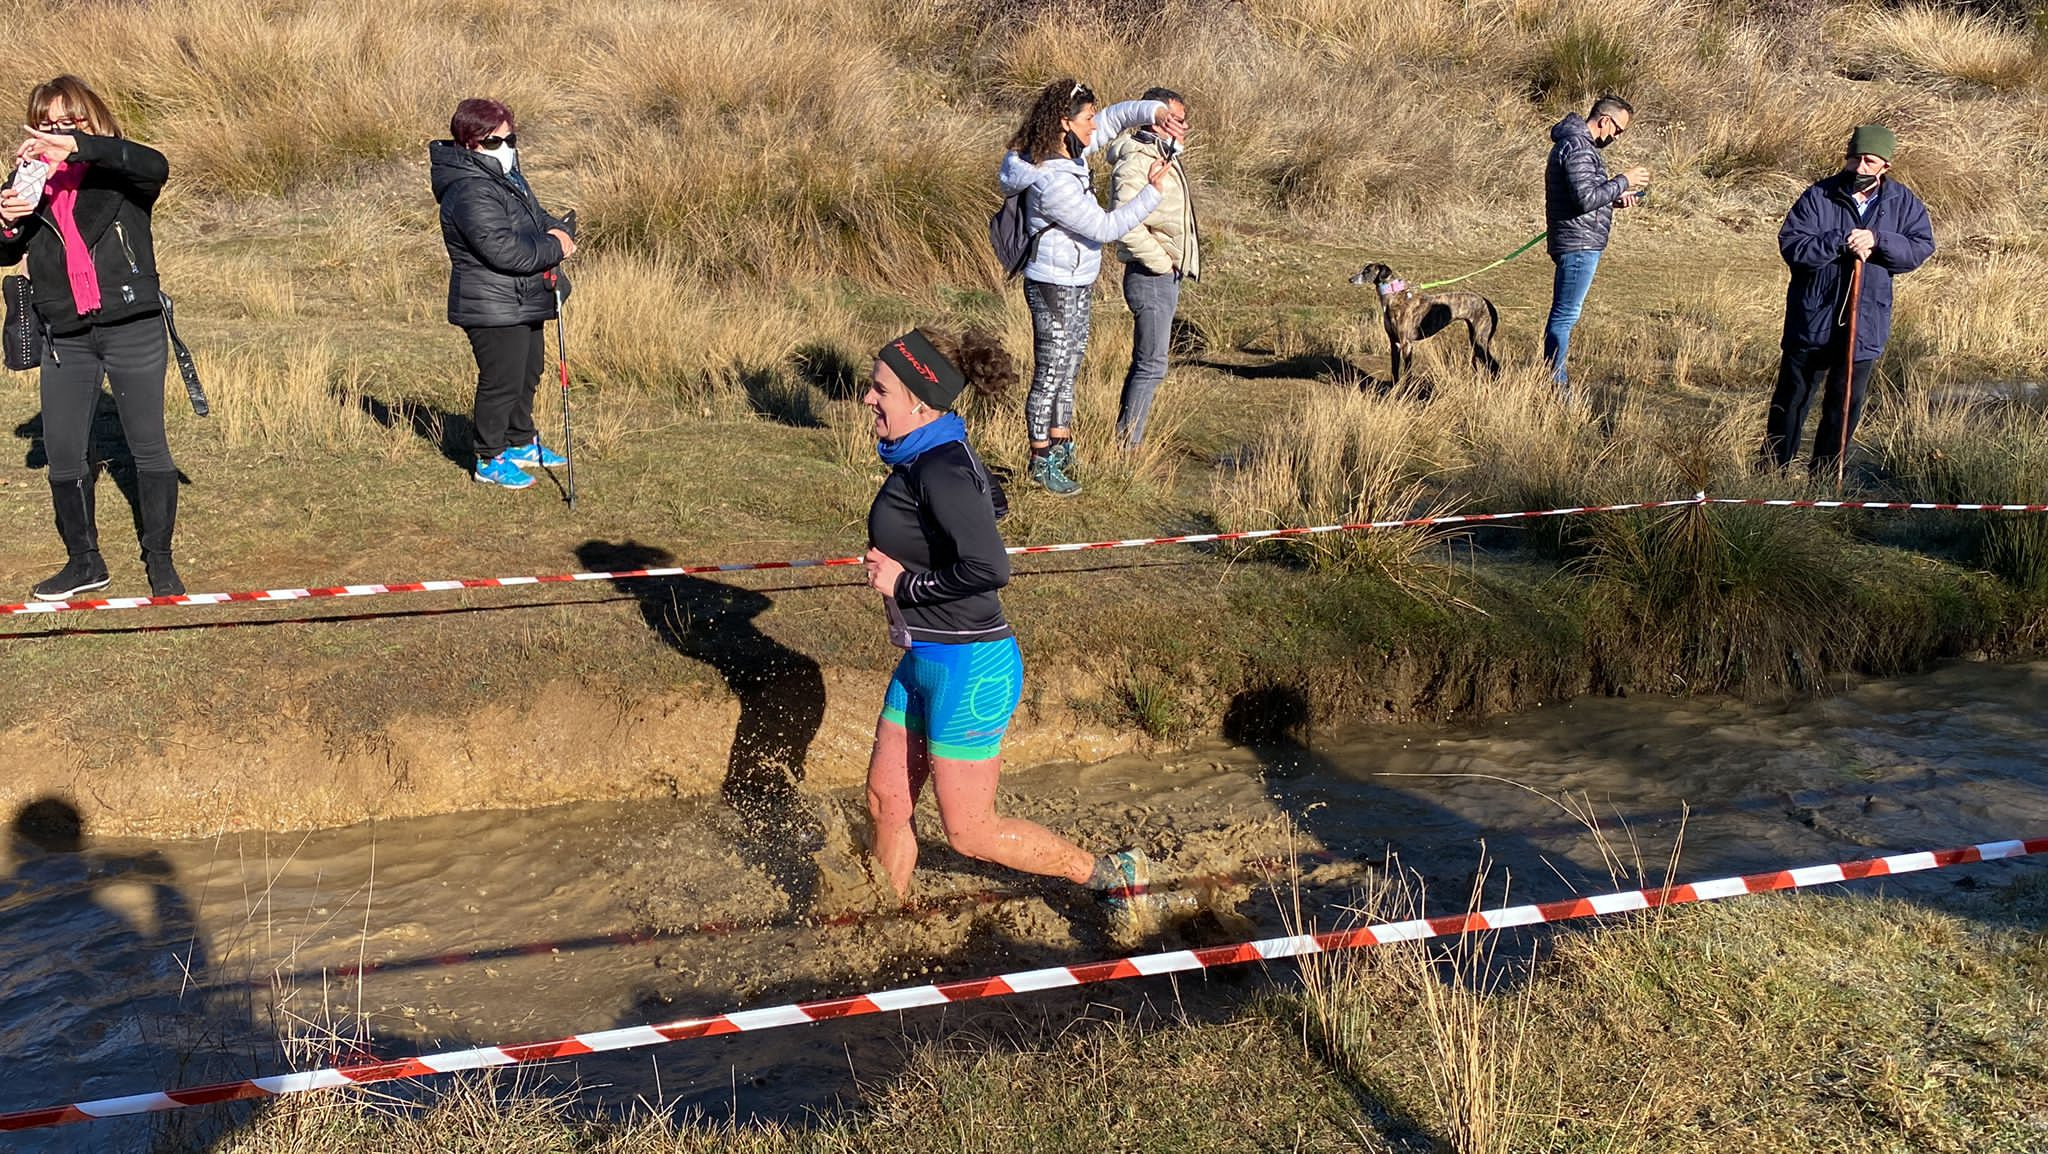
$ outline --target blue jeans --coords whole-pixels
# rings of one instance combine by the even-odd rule
[[[1551,369],[1553,381],[1561,387],[1568,383],[1566,363],[1571,332],[1580,318],[1601,254],[1599,250],[1564,252],[1553,257],[1556,268],[1553,287],[1553,300],[1546,324],[1543,341],[1543,357]]]

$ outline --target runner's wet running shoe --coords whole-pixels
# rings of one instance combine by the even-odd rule
[[[479,483],[490,484],[514,490],[523,489],[534,484],[534,479],[510,459],[507,453],[502,453],[496,457],[478,460],[473,479]]]
[[[1157,901],[1150,892],[1150,862],[1141,850],[1133,848],[1106,855],[1101,861],[1113,874],[1111,887],[1102,890],[1109,927],[1113,935],[1127,942],[1139,941],[1151,931]]]

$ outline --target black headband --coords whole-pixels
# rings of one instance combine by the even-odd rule
[[[954,401],[967,384],[965,375],[940,353],[920,331],[914,330],[884,345],[878,356],[921,401],[935,409],[950,410]]]

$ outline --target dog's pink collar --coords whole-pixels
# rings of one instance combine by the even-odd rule
[[[1383,296],[1406,291],[1407,287],[1404,280],[1396,279],[1381,284],[1378,289]]]

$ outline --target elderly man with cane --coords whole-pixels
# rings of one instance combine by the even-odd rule
[[[1814,476],[1834,471],[1839,482],[1850,439],[1861,414],[1870,374],[1889,337],[1894,277],[1916,269],[1931,256],[1936,247],[1926,209],[1914,192],[1888,176],[1896,144],[1895,133],[1882,125],[1861,125],[1853,131],[1842,170],[1813,184],[1797,199],[1780,230],[1780,250],[1790,270],[1781,361],[1762,448],[1763,467],[1787,468],[1798,450],[1806,414],[1818,385],[1825,379],[1822,413],[1809,463]]]

